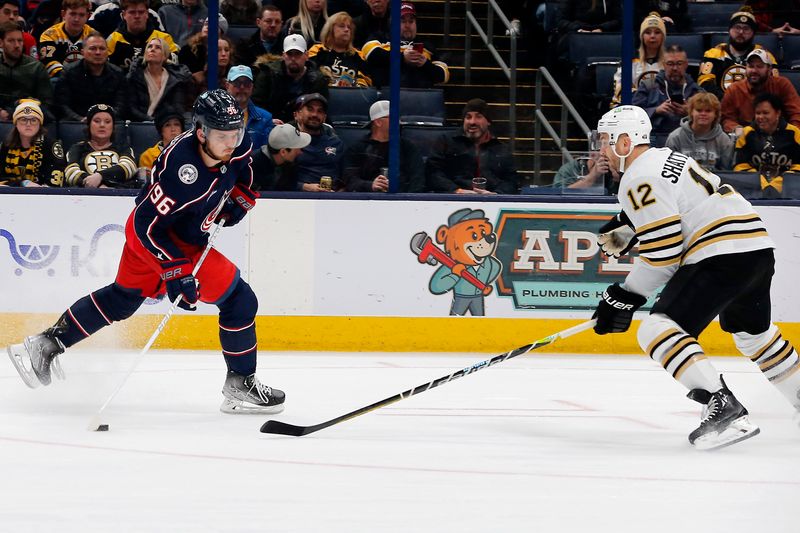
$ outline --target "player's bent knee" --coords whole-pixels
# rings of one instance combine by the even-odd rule
[[[646,353],[650,354],[657,340],[665,335],[675,331],[684,333],[682,329],[675,322],[665,315],[660,313],[655,313],[647,316],[641,323],[637,333],[637,339],[642,350]]]
[[[742,354],[748,357],[752,357],[780,339],[781,337],[779,330],[774,324],[770,324],[769,328],[764,332],[757,334],[751,334],[744,332],[733,333],[734,342],[737,348]]]
[[[222,302],[218,306],[220,310],[220,323],[225,325],[236,326],[252,321],[256,316],[258,308],[258,301],[256,295],[250,286],[245,281],[240,278],[237,283],[237,285],[228,297]]]
[[[112,322],[125,320],[135,313],[145,300],[138,292],[123,288],[115,283],[113,283],[96,291],[92,295],[98,306]]]

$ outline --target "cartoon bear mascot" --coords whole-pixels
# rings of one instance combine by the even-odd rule
[[[492,255],[497,245],[497,237],[493,231],[493,226],[485,216],[484,211],[465,208],[452,213],[448,218],[448,224],[440,226],[436,233],[436,241],[444,246],[445,251],[456,263],[451,267],[443,265],[438,268],[430,280],[429,287],[432,294],[442,294],[453,290],[453,300],[449,315],[464,316],[468,311],[474,316],[484,316],[484,297],[490,294],[492,290],[491,284],[498,278],[502,269],[501,263]],[[465,271],[471,275],[464,278]]]

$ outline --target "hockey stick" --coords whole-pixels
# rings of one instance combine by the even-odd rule
[[[275,420],[269,420],[261,426],[260,432],[265,433],[300,436],[312,433],[410,397],[467,375],[553,343],[559,339],[566,338],[591,328],[595,325],[597,321],[593,319],[516,349],[480,362],[468,367],[367,406],[319,424],[308,426],[298,426]]]
[[[171,305],[169,309],[160,322],[146,344],[131,364],[126,373],[110,396],[106,400],[92,418],[88,428],[91,431],[108,431],[109,425],[101,421],[105,410],[122,389],[136,369],[143,358],[152,346],[164,329],[174,313],[182,299],[182,295],[179,295]],[[224,225],[225,221],[223,218],[217,225],[209,237],[206,247],[201,255],[192,272],[192,276],[196,276],[212,247],[220,231]]]

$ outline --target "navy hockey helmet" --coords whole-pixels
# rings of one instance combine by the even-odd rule
[[[193,123],[209,129],[228,131],[244,129],[244,112],[231,94],[222,89],[216,89],[203,92],[197,99],[193,108]]]

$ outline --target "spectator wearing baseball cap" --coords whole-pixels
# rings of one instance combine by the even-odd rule
[[[723,129],[729,133],[735,133],[740,136],[743,128],[749,125],[754,120],[754,107],[753,103],[756,95],[760,93],[771,93],[778,97],[783,103],[783,112],[782,117],[788,122],[800,128],[800,97],[791,82],[786,78],[774,75],[774,58],[770,53],[761,48],[755,48],[746,56],[746,78],[732,83],[728,88],[721,102],[721,117]]]
[[[328,103],[326,98],[317,92],[300,96],[296,101],[293,124],[302,132],[308,133],[312,139],[296,160],[297,176],[297,182],[296,189],[308,192],[328,192],[328,187],[320,187],[320,180],[323,176],[330,177],[333,182],[332,191],[341,189],[340,177],[341,171],[341,163],[344,153],[344,146],[342,141],[335,133],[334,129],[326,123]]]
[[[149,148],[142,153],[139,158],[139,172],[141,177],[148,177],[155,161],[158,156],[169,143],[178,135],[185,130],[185,119],[182,110],[171,106],[166,106],[156,113],[154,125],[159,135],[160,139],[155,145]]]
[[[430,43],[423,43],[417,39],[416,9],[412,3],[404,1],[401,5],[401,40],[400,45],[402,56],[400,86],[410,88],[431,88],[435,85],[447,83],[449,79],[449,69],[446,63],[438,60],[436,51]],[[389,74],[390,64],[390,40],[371,39],[362,46],[362,56],[366,59],[375,86],[384,87],[390,84]]]
[[[346,191],[363,192],[389,192],[390,178],[384,170],[388,168],[389,146],[389,123],[390,101],[380,100],[370,106],[370,114],[369,132],[346,149],[343,165],[342,177]],[[400,142],[400,173],[397,192],[424,192],[425,188],[424,163],[418,149],[413,143],[401,137]]]
[[[468,101],[462,111],[462,133],[443,136],[434,148],[426,163],[426,175],[427,189],[436,192],[467,194],[517,194],[519,190],[519,181],[512,154],[507,145],[496,138],[491,132],[491,112],[487,103],[482,99],[476,98]],[[473,187],[473,178],[486,178],[485,188]]]
[[[297,190],[297,176],[294,162],[301,153],[303,148],[307,147],[311,141],[311,135],[300,131],[293,125],[289,124],[281,124],[274,127],[268,136],[268,143],[253,151],[254,190]]]
[[[701,88],[716,95],[721,100],[731,84],[745,78],[745,64],[747,56],[755,49],[762,49],[760,45],[754,43],[757,24],[754,14],[748,5],[730,16],[728,42],[719,44],[705,52],[697,81]],[[767,51],[772,63],[776,64],[774,56]]]
[[[328,84],[327,79],[308,58],[306,43],[302,36],[294,34],[286,37],[283,42],[283,52],[280,61],[270,61],[268,57],[262,56],[256,61],[254,87],[252,98],[256,104],[271,111],[274,117],[284,122],[293,121],[294,105],[298,97],[304,94],[317,93],[327,97],[328,93]]]
[[[225,88],[236,100],[245,113],[245,119],[246,129],[250,136],[254,150],[266,144],[268,136],[274,125],[272,114],[268,111],[254,104],[251,100],[253,89],[253,75],[250,67],[243,65],[235,65],[229,70],[226,81]]]

